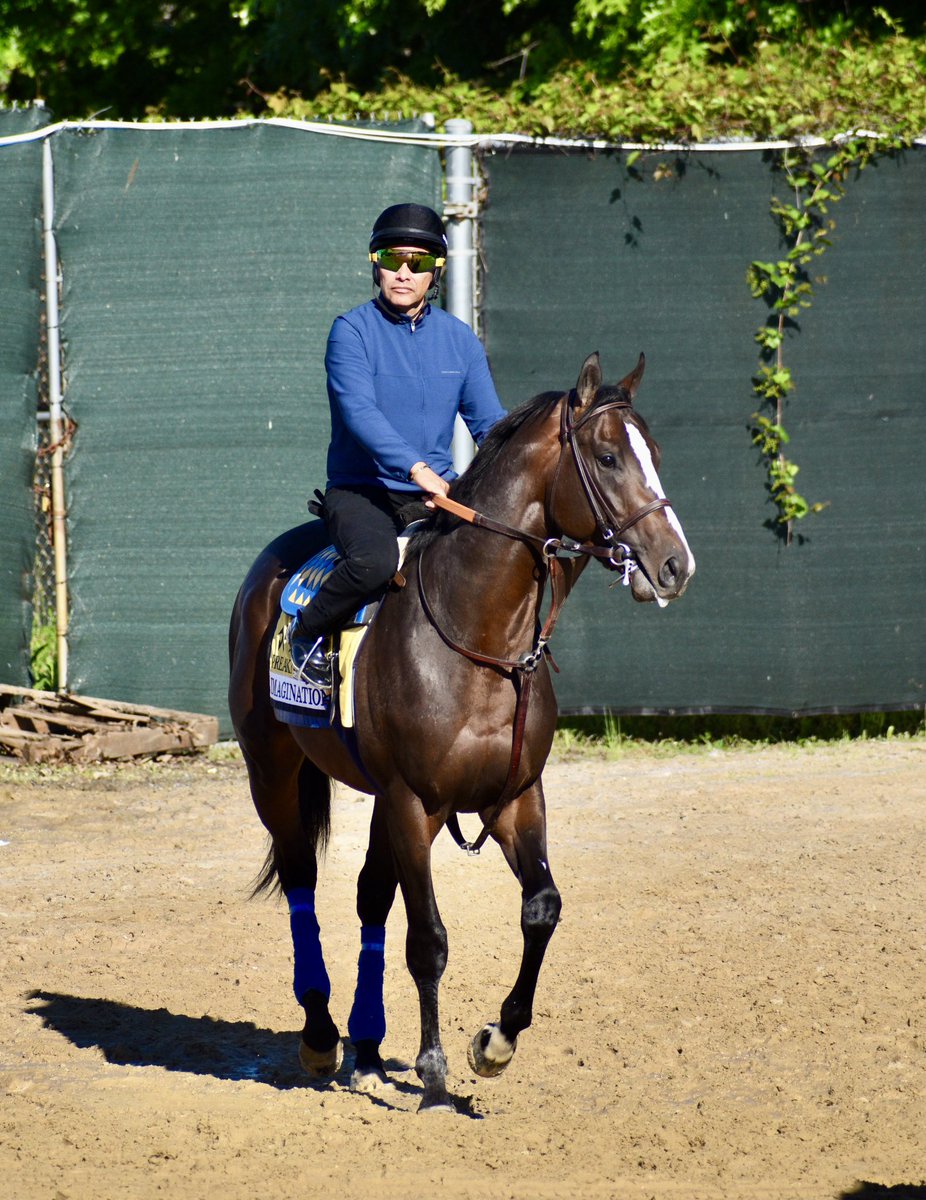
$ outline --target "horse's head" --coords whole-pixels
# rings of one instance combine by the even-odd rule
[[[622,556],[636,565],[629,578],[634,599],[664,604],[684,593],[696,565],[678,518],[666,498],[657,472],[661,452],[642,418],[633,410],[633,401],[646,364],[642,353],[635,369],[616,386],[603,385],[598,352],[585,360],[575,388],[563,402],[561,426],[562,452],[550,496],[551,516],[560,529],[571,538],[614,550],[614,567]]]

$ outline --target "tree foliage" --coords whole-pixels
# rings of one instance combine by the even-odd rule
[[[889,122],[891,129],[924,127],[924,16],[920,0],[892,0],[878,7],[839,0],[199,0],[153,5],[147,0],[0,0],[0,96],[8,103],[43,98],[57,117],[80,118],[99,113],[129,119],[153,115],[185,118],[257,113],[286,108],[310,115],[424,109],[516,130],[694,137],[828,124],[841,129],[866,117]]]

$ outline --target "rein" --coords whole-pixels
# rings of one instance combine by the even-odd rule
[[[576,444],[576,433],[587,421],[608,411],[632,408],[630,399],[612,401],[586,413],[576,422],[571,421],[571,400],[575,393],[570,391],[563,399],[560,430],[561,451],[550,492],[552,506],[567,446],[571,449],[578,477],[602,542],[578,541],[565,535],[546,539],[496,520],[438,493],[430,497],[435,506],[475,526],[521,542],[540,555],[543,563],[538,608],[549,576],[551,590],[551,608],[543,627],[539,627],[533,648],[513,660],[482,654],[455,641],[441,626],[427,598],[422,571],[422,554],[417,561],[418,589],[425,615],[447,646],[473,662],[511,672],[517,693],[509,766],[504,787],[475,841],[465,840],[455,811],[448,816],[447,827],[457,844],[471,855],[478,855],[505,806],[515,797],[531,690],[535,673],[546,655],[553,659],[547,646],[566,598],[563,568],[557,556],[561,553],[598,558],[623,571],[623,582],[626,586],[638,565],[629,546],[619,540],[626,531],[652,513],[671,505],[662,497],[646,504],[615,528],[607,513],[607,504]]]

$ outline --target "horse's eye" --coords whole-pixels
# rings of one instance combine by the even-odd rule
[[[599,455],[597,460],[601,466],[608,469],[613,468],[616,464],[616,459],[614,455],[610,454]]]

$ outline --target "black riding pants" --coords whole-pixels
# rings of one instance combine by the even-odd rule
[[[326,493],[324,504],[325,517],[331,539],[342,559],[310,603],[300,614],[300,623],[308,637],[314,638],[333,632],[345,623],[367,602],[381,592],[393,577],[398,567],[397,536],[402,527],[396,515],[401,508],[418,499],[418,494],[375,487],[356,485],[330,488]]]

